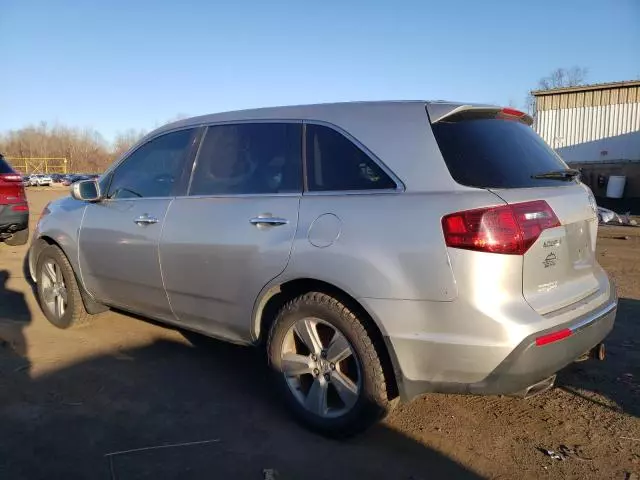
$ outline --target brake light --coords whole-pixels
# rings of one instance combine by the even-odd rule
[[[535,342],[537,346],[541,346],[561,340],[568,337],[572,335],[572,331],[568,328],[559,331],[550,333],[537,338]]]
[[[450,214],[443,217],[442,224],[446,244],[448,247],[502,254],[523,255],[539,237],[543,230],[560,226],[560,222],[551,208],[545,200],[534,201],[466,211]]]
[[[22,178],[19,174],[9,173],[7,174],[0,174],[0,179],[1,179],[7,182],[22,182]]]
[[[510,116],[518,117],[522,117],[526,114],[524,112],[517,110],[513,108],[505,107],[506,108],[502,108],[500,112],[505,115]]]
[[[28,211],[28,205],[15,205],[13,206],[12,207],[12,211]]]

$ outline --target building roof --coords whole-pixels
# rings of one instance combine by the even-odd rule
[[[552,95],[562,93],[571,93],[584,92],[608,89],[617,88],[636,87],[640,87],[640,80],[629,80],[631,81],[626,81],[603,83],[587,85],[583,85],[568,87],[563,87],[545,90],[535,90],[531,92],[534,96],[539,96]]]

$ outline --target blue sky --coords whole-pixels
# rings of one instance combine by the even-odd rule
[[[0,132],[43,121],[97,129],[108,139],[129,128],[150,129],[180,114],[192,115],[259,106],[372,99],[448,99],[523,105],[527,91],[534,87],[539,79],[558,67],[583,66],[589,68],[588,83],[640,79],[640,0],[492,1],[488,0],[338,1],[148,0],[0,0],[0,47],[3,71],[0,82]]]

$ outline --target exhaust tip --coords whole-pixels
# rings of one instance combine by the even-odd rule
[[[539,394],[546,392],[554,386],[556,378],[555,374],[549,377],[526,388],[522,393],[523,398],[527,399]]]
[[[593,359],[598,359],[596,360],[604,361],[606,356],[606,348],[604,343],[600,343],[594,347],[590,352],[589,356]]]

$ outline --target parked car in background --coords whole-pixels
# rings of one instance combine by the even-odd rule
[[[52,177],[48,174],[43,174],[38,177],[38,185],[41,186],[50,186],[53,182],[53,181]]]
[[[47,174],[34,174],[29,177],[29,186],[50,186],[53,182],[51,176]]]
[[[552,387],[557,371],[598,346],[612,329],[617,307],[616,291],[595,257],[597,221],[595,199],[573,170],[532,130],[530,116],[510,108],[442,102],[365,102],[249,110],[185,119],[153,131],[99,179],[74,183],[71,196],[50,203],[38,224],[29,253],[29,267],[43,311],[51,323],[61,328],[76,326],[107,307],[116,307],[237,344],[265,345],[274,383],[291,411],[303,424],[326,435],[351,435],[369,426],[392,408],[398,395],[406,401],[426,392],[529,395]]]
[[[65,186],[69,186],[81,180],[83,180],[87,179],[87,177],[83,175],[79,175],[73,174],[72,175],[68,175],[62,180],[62,184]]]
[[[25,193],[22,176],[14,171],[1,154],[0,156],[0,240],[12,246],[26,244],[29,237],[28,223],[29,213],[29,209]]]

